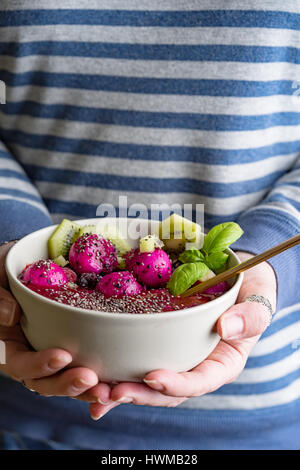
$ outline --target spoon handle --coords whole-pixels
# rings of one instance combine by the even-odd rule
[[[219,274],[214,277],[195,286],[187,290],[181,294],[181,297],[185,297],[193,294],[202,292],[208,288],[213,286],[221,282],[225,281],[242,272],[255,266],[260,263],[265,261],[270,258],[277,255],[282,252],[294,246],[300,244],[300,232],[299,234],[249,259],[239,264],[234,267]]]

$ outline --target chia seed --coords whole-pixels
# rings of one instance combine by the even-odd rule
[[[113,297],[106,297],[98,291],[78,286],[71,283],[54,288],[42,288],[26,284],[32,290],[48,298],[63,304],[85,309],[113,313],[147,314],[158,313],[162,313],[166,311],[174,311],[205,303],[216,297],[216,295],[208,294],[199,294],[198,297],[183,299],[179,297],[175,297],[165,288],[146,290],[137,295],[129,295],[121,297],[111,296]]]

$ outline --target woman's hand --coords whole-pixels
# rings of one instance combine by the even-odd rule
[[[208,358],[189,372],[180,373],[164,370],[151,371],[144,379],[145,384],[133,383],[121,383],[111,388],[108,384],[98,383],[98,376],[91,370],[83,367],[61,370],[73,361],[71,354],[64,350],[55,348],[37,352],[32,351],[18,324],[21,313],[21,309],[9,291],[4,265],[5,257],[12,244],[0,245],[0,340],[4,341],[6,346],[6,364],[0,366],[0,370],[16,380],[21,381],[29,388],[45,396],[68,396],[89,402],[91,415],[94,419],[98,419],[116,406],[123,403],[133,403],[139,405],[174,407],[194,396],[200,396],[213,391],[236,378],[243,369],[249,353],[269,323],[269,312],[263,305],[255,303],[243,303],[245,298],[253,294],[260,294],[269,299],[275,311],[276,304],[276,278],[273,270],[268,263],[263,263],[247,271],[236,304],[221,316],[216,325],[217,330],[222,339],[218,345]],[[240,259],[244,260],[252,256],[245,253],[239,253]]]
[[[61,371],[64,367],[71,363],[72,357],[70,353],[61,349],[55,348],[37,352],[32,351],[18,323],[21,313],[20,307],[8,289],[8,283],[4,265],[6,254],[14,242],[0,246],[0,340],[5,341],[6,357],[6,364],[0,366],[0,370],[15,380],[23,382],[28,388],[42,395],[49,396],[63,396],[78,397],[92,387],[98,384],[98,378],[95,372],[89,369],[82,367],[72,368],[65,371]],[[108,398],[110,391],[110,386],[103,384],[101,388],[102,399],[104,400]],[[94,400],[98,400],[97,396]]]
[[[158,370],[148,373],[144,379],[144,384],[136,383],[121,383],[113,387],[110,396],[110,400],[105,404],[90,404],[90,412],[93,419],[98,419],[116,406],[123,403],[132,403],[138,405],[175,407],[189,398],[203,395],[211,392],[226,384],[235,380],[242,371],[252,348],[270,323],[270,313],[266,307],[256,302],[243,302],[247,297],[253,294],[262,295],[270,300],[274,312],[276,308],[276,294],[277,286],[275,273],[270,265],[265,262],[245,272],[244,280],[236,304],[226,311],[218,320],[216,328],[221,340],[209,357],[189,372],[177,373],[167,370]],[[100,384],[93,388],[93,396],[104,396],[106,391],[104,384]],[[240,251],[238,255],[242,261],[252,257],[252,255]],[[84,394],[85,399],[89,400],[89,391]]]

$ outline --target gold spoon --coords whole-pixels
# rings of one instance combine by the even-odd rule
[[[208,288],[213,286],[221,282],[225,281],[242,272],[247,270],[268,259],[296,245],[300,244],[300,234],[299,234],[279,244],[239,264],[234,267],[219,274],[214,277],[195,286],[187,290],[180,295],[181,297],[185,297],[193,294],[202,292]]]

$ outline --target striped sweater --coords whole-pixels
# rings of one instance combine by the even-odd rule
[[[72,219],[94,217],[99,204],[104,202],[118,206],[119,195],[128,196],[128,204],[137,203],[204,203],[206,228],[223,221],[237,220],[246,232],[234,248],[257,253],[300,232],[300,1],[228,0],[98,0],[0,0],[0,78],[6,85],[6,104],[0,105],[0,199],[1,241],[18,238],[32,231],[67,217]],[[0,427],[41,439],[52,439],[87,448],[231,448],[300,448],[300,330],[299,247],[271,259],[278,279],[278,310],[272,323],[253,350],[243,371],[236,381],[208,395],[192,398],[175,409],[121,405],[97,423],[90,422],[85,404],[62,398],[37,397],[7,378],[0,378]]]

